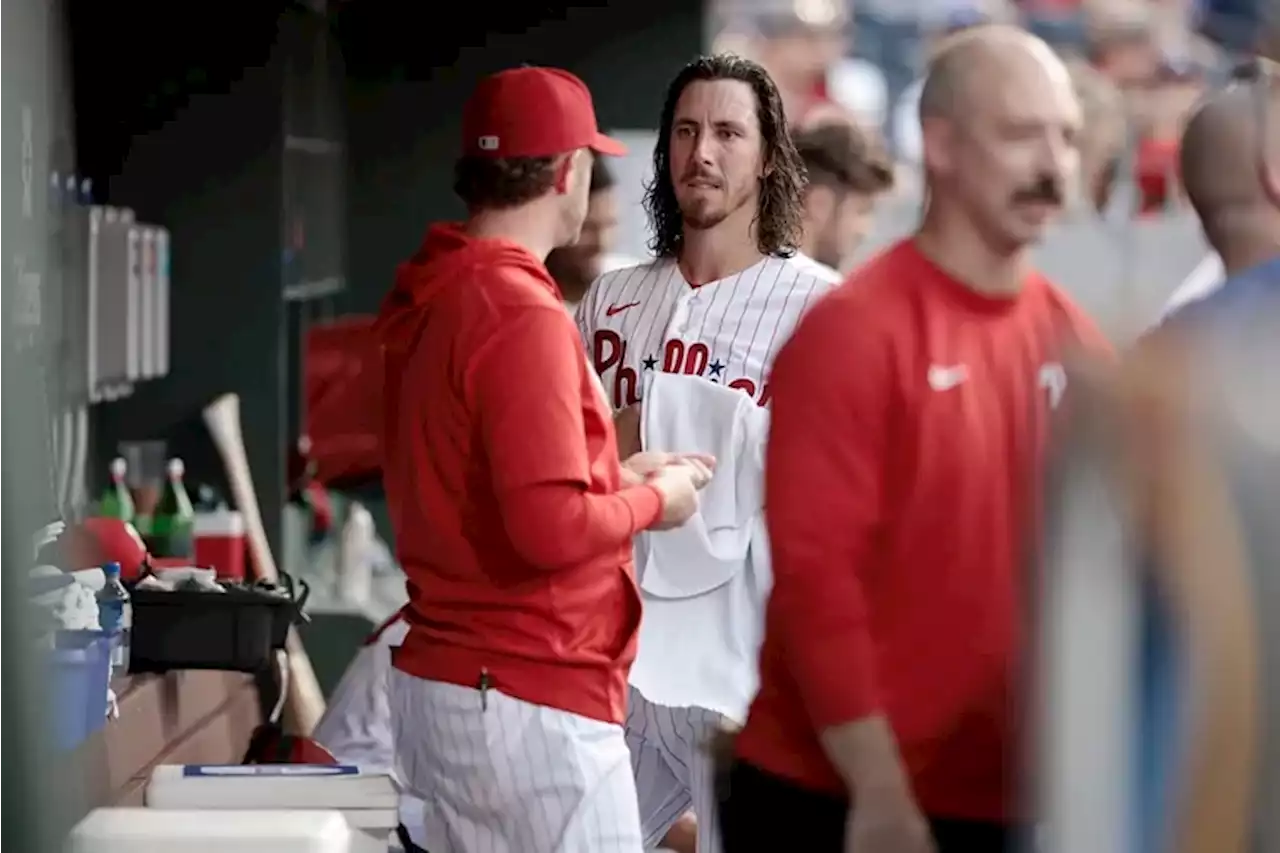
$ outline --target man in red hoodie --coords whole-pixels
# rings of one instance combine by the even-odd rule
[[[1024,560],[1038,516],[1034,489],[1050,416],[1066,389],[1060,349],[1075,340],[1101,345],[1100,335],[1067,298],[1030,267],[1028,250],[1060,208],[1076,162],[1074,143],[1080,113],[1067,71],[1044,42],[1019,30],[989,25],[961,33],[934,58],[920,104],[929,203],[919,232],[868,263],[808,313],[774,363],[772,425],[766,460],[766,513],[773,550],[775,583],[768,607],[759,689],[736,745],[722,817],[726,853],[794,848],[797,825],[808,834],[805,850],[856,853],[997,853],[1009,849],[1019,824],[1017,740]]]
[[[376,324],[384,355],[384,480],[400,559],[408,578],[407,635],[394,654],[389,690],[399,778],[423,802],[424,846],[434,853],[593,851],[639,853],[641,840],[637,801],[622,723],[640,613],[630,542],[638,531],[681,524],[696,511],[697,491],[710,478],[710,459],[645,454],[620,465],[610,410],[591,373],[573,323],[543,262],[550,250],[576,241],[586,214],[593,153],[623,154],[622,146],[598,132],[589,92],[581,80],[561,70],[527,67],[502,72],[482,80],[463,111],[463,154],[457,163],[455,188],[469,209],[465,223],[433,225],[417,255],[401,267]]]

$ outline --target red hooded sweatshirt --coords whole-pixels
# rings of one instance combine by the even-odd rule
[[[627,672],[633,659],[641,609],[631,556],[632,536],[661,517],[661,495],[648,485],[623,488],[610,411],[591,376],[577,331],[544,264],[521,245],[501,240],[473,239],[455,224],[432,226],[419,252],[398,270],[395,286],[383,303],[376,329],[384,352],[384,482],[410,598],[405,614],[411,630],[393,658],[396,668],[421,678],[478,687],[483,683],[518,699],[618,724],[624,720]]]

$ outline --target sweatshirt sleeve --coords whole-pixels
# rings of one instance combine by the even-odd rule
[[[504,526],[514,548],[528,563],[550,571],[582,564],[629,545],[633,535],[657,522],[662,510],[660,493],[650,485],[631,486],[610,494],[589,493],[590,465],[583,414],[585,389],[589,390],[581,346],[569,315],[558,307],[535,305],[511,313],[477,357],[470,370],[469,387]],[[615,441],[605,412],[608,446]]]
[[[776,634],[802,701],[818,731],[877,713],[881,705],[862,579],[863,569],[882,517],[882,463],[891,401],[886,345],[859,313],[840,292],[815,306],[777,357],[770,384],[773,391],[772,422],[766,453],[766,517],[773,550],[774,585],[770,603],[769,630]]]

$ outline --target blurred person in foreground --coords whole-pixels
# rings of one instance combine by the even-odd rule
[[[424,846],[434,853],[547,853],[584,849],[635,853],[642,847],[635,789],[624,732],[627,673],[633,658],[641,607],[632,564],[631,539],[643,529],[681,524],[697,511],[697,490],[708,482],[710,460],[672,456],[619,459],[612,420],[544,260],[552,249],[576,242],[587,214],[592,157],[625,153],[621,144],[599,133],[589,92],[581,80],[562,70],[525,66],[480,80],[464,108],[462,154],[456,165],[455,189],[469,209],[465,222],[432,225],[416,255],[401,266],[376,323],[384,354],[384,485],[410,599],[403,613],[409,630],[394,654],[389,688],[398,775],[408,792],[424,801]]]
[[[613,253],[618,223],[618,202],[614,176],[606,158],[596,157],[592,165],[588,210],[579,239],[573,244],[552,250],[545,264],[559,288],[567,308],[571,313],[575,311],[591,283],[603,273],[637,264],[638,260]]]
[[[1067,70],[1044,42],[1016,28],[992,25],[969,29],[942,46],[931,65],[920,102],[927,206],[919,231],[862,267],[805,317],[775,365],[773,418],[766,461],[766,513],[774,556],[775,585],[768,605],[760,688],[737,742],[722,809],[726,853],[783,849],[792,826],[806,827],[808,850],[856,853],[994,853],[1010,849],[1031,817],[1017,798],[1025,663],[1023,561],[1038,529],[1035,491],[1050,418],[1066,391],[1063,349],[1077,344],[1106,349],[1093,323],[1031,265],[1030,250],[1061,209],[1075,172],[1080,115]]]
[[[1160,316],[1161,321],[1183,307],[1200,299],[1217,289],[1221,284],[1225,276],[1225,272],[1222,260],[1215,252],[1209,252],[1193,269],[1174,291],[1161,309]]]
[[[894,164],[874,138],[849,122],[833,122],[820,125],[794,134],[795,145],[807,172],[807,183],[804,193],[804,214],[803,235],[794,261],[812,268],[814,274],[835,282],[869,231],[875,205],[879,197],[894,187]]]
[[[1276,400],[1276,386],[1268,398],[1256,397],[1253,364],[1220,357],[1227,353],[1258,355],[1273,346],[1280,326],[1272,320],[1251,323],[1251,334],[1229,342],[1219,335],[1242,332],[1242,325],[1210,332],[1219,340],[1206,347],[1203,331],[1168,327],[1148,336],[1115,368],[1082,361],[1072,365],[1072,426],[1085,431],[1084,453],[1097,453],[1110,470],[1122,507],[1126,552],[1138,555],[1143,600],[1138,625],[1140,675],[1134,693],[1140,696],[1131,787],[1134,809],[1125,821],[1134,833],[1133,850],[1145,853],[1276,853],[1277,822],[1266,777],[1275,775],[1274,747],[1259,736],[1265,714],[1276,705],[1274,651],[1258,648],[1276,628],[1259,628],[1273,618],[1276,557],[1273,508],[1279,499],[1275,449],[1260,457],[1236,405],[1242,391],[1256,406],[1258,399]],[[1071,853],[1074,849],[1055,844],[1050,834],[1046,853]],[[1252,550],[1259,535],[1272,540],[1261,551]],[[1273,660],[1261,679],[1259,669],[1265,656]]]
[[[1197,509],[1170,523],[1184,528],[1162,557],[1183,596],[1175,600],[1185,635],[1180,643],[1193,651],[1189,671],[1194,697],[1205,697],[1191,710],[1187,782],[1169,795],[1177,801],[1177,821],[1171,836],[1204,850],[1280,852],[1280,816],[1275,807],[1280,784],[1280,603],[1280,538],[1275,527],[1280,499],[1280,231],[1280,88],[1274,64],[1259,60],[1249,76],[1212,95],[1192,116],[1181,139],[1181,168],[1188,197],[1226,274],[1219,287],[1176,308],[1138,347],[1131,370],[1159,371],[1157,388],[1179,419],[1162,439],[1173,447],[1163,458],[1142,459],[1144,475],[1163,489],[1150,502],[1178,500]],[[1194,551],[1200,562],[1180,564],[1200,536],[1215,546]],[[1167,469],[1180,465],[1189,472],[1179,481]],[[1248,580],[1235,579],[1242,568]]]
[[[647,843],[657,842],[672,819],[691,805],[697,817],[699,853],[719,853],[713,761],[706,748],[722,724],[740,725],[756,686],[756,660],[770,575],[763,525],[763,451],[772,361],[803,313],[833,287],[793,257],[802,229],[804,169],[790,135],[779,92],[762,66],[732,54],[695,59],[680,71],[667,89],[645,204],[654,228],[652,263],[607,274],[592,286],[577,315],[584,342],[616,409],[619,449],[624,455],[678,434],[717,458],[717,480],[703,495],[693,529],[708,532],[691,542],[686,530],[647,534],[636,541],[645,611],[627,721]]]
[[[1211,251],[1175,290],[1162,309],[1160,319],[1163,320],[1184,307],[1201,299],[1214,292],[1222,283],[1226,276],[1222,257],[1216,252]],[[1237,75],[1250,79],[1257,69],[1264,66],[1248,64],[1237,70]]]

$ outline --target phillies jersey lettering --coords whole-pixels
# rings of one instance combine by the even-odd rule
[[[687,283],[674,259],[660,259],[647,264],[606,273],[596,280],[578,309],[577,318],[590,361],[601,378],[611,404],[618,409],[639,401],[645,370],[693,375],[746,392],[761,406],[769,404],[768,373],[778,350],[791,334],[800,316],[834,285],[797,261],[769,256],[737,275],[695,287]]]

